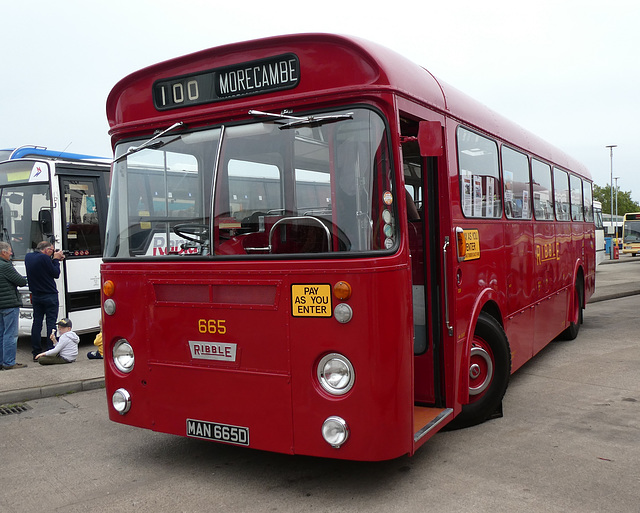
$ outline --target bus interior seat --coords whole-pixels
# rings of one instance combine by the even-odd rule
[[[271,238],[272,247],[271,252],[276,254],[291,253],[317,253],[329,251],[329,242],[326,235],[326,231],[320,226],[316,224],[307,224],[298,219],[294,219],[276,226]]]
[[[250,216],[246,217],[241,220],[241,230],[246,233],[247,232],[258,232],[260,228],[260,217],[263,217],[267,215],[266,212],[255,211]]]
[[[276,226],[275,232],[271,236],[272,247],[271,252],[280,254],[285,253],[317,253],[334,251],[334,245],[337,241],[337,251],[343,252],[351,250],[351,243],[345,232],[325,217],[315,216],[306,216],[309,218],[293,218]],[[327,229],[330,235],[327,239]]]

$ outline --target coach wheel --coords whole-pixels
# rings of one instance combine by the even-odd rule
[[[482,312],[479,316],[473,338],[469,362],[469,377],[468,404],[463,405],[462,411],[449,426],[454,429],[471,426],[481,423],[491,416],[499,407],[507,389],[511,368],[511,361],[510,350],[507,338],[500,324],[489,314]]]
[[[576,283],[576,284],[573,290],[573,295],[571,303],[571,309],[569,313],[570,317],[569,318],[570,324],[561,335],[562,340],[574,340],[577,336],[581,325],[583,321],[583,316],[582,301],[583,293],[581,283]]]
[[[174,226],[173,230],[175,234],[187,240],[201,244],[208,242],[209,236],[209,228],[207,225],[199,223],[182,223]]]

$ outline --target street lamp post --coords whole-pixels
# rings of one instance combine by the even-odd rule
[[[613,205],[614,207],[613,198],[613,148],[617,147],[617,145],[609,145],[605,147],[610,149],[610,162],[611,180],[610,185],[611,183],[611,201],[610,205],[611,219],[611,224],[613,227]],[[616,232],[614,232],[614,237],[612,237],[611,243],[610,259],[614,258],[613,244],[615,239],[616,248],[618,243],[617,240],[617,226],[616,228]]]
[[[618,208],[618,194],[619,196],[618,179],[621,177],[614,177],[615,183],[615,208],[616,224],[615,222],[616,229],[615,234],[616,232],[616,244],[617,242],[617,233],[618,235],[617,228]]]

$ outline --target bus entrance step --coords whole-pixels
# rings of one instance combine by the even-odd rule
[[[414,406],[414,443],[417,442],[428,433],[433,430],[449,416],[453,414],[453,410],[450,408],[434,408],[430,407]]]

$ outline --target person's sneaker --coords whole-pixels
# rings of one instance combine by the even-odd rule
[[[17,363],[13,364],[15,365],[9,366],[3,366],[3,370],[7,370],[18,369],[27,367],[27,364]]]
[[[102,355],[100,355],[99,351],[96,351],[92,352],[88,352],[87,357],[89,359],[103,359]]]

